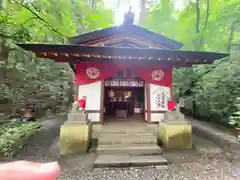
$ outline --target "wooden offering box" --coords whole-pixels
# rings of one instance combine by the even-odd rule
[[[116,117],[119,119],[127,119],[127,110],[121,110],[117,109],[116,112]]]

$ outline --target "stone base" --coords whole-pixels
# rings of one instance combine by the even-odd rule
[[[83,122],[87,121],[87,116],[86,112],[82,111],[77,111],[79,112],[72,112],[68,114],[68,121],[85,121]]]
[[[78,153],[86,153],[90,147],[91,142],[91,138],[92,128],[91,123],[86,121],[68,121],[62,125],[60,132],[60,155],[68,155]]]
[[[192,128],[190,123],[183,121],[181,122],[166,122],[160,123],[159,128],[159,133],[160,139],[166,149],[191,149],[192,147]]]

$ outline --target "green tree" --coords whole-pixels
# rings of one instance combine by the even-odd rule
[[[158,33],[162,34],[184,43],[184,49],[192,50],[213,51],[232,53],[230,57],[220,61],[216,61],[213,65],[201,65],[196,67],[176,69],[173,74],[174,80],[174,94],[176,99],[182,96],[191,96],[194,100],[196,115],[220,121],[220,119],[225,119],[224,121],[235,111],[234,104],[235,99],[240,96],[240,82],[239,78],[240,66],[240,61],[239,57],[240,51],[239,47],[240,39],[239,31],[240,27],[239,15],[240,9],[240,2],[237,0],[223,0],[209,1],[211,0],[202,1],[198,0],[190,3],[181,11],[175,9],[171,0],[164,0],[150,11],[148,15],[148,22],[145,26]]]
[[[34,57],[33,53],[25,52],[13,44],[23,42],[54,43],[68,43],[68,38],[78,34],[110,26],[113,22],[112,11],[103,8],[103,4],[100,0],[89,3],[89,0],[83,0],[79,1],[73,0],[69,1],[61,0],[52,0],[54,1],[43,0],[39,1],[35,0],[30,1],[14,0],[8,0],[5,7],[0,12],[0,61],[5,62],[1,64],[0,70],[1,74],[0,85],[0,102],[1,106],[0,110],[8,113],[12,111],[13,115],[20,107],[24,107],[30,103],[40,105],[45,109],[69,104],[71,101],[73,81],[73,73],[68,64],[60,63],[56,63],[51,60],[45,60]]]

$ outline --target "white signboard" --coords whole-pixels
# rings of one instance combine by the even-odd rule
[[[105,86],[110,87],[143,87],[144,85],[144,81],[138,80],[106,80],[105,82]]]
[[[167,109],[167,106],[170,93],[170,88],[168,87],[161,86],[150,84],[150,98],[151,110],[162,110]]]

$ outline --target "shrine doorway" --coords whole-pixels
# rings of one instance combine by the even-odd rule
[[[144,87],[145,82],[141,79],[132,74],[129,70],[124,70],[119,72],[116,76],[105,80],[104,83],[104,122],[144,122],[145,97],[145,85]]]

